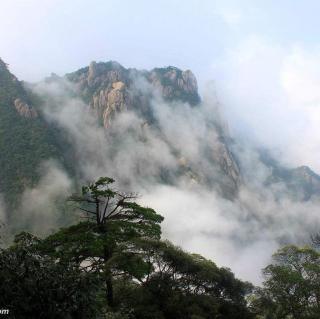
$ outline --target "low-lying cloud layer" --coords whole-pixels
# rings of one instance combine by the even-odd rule
[[[290,199],[285,185],[280,183],[266,188],[264,181],[271,171],[260,162],[259,157],[252,147],[239,142],[234,146],[242,168],[243,182],[237,198],[232,201],[222,197],[220,193],[201,181],[203,176],[216,174],[215,166],[206,159],[204,152],[207,144],[215,143],[219,134],[214,125],[208,125],[219,118],[217,111],[217,101],[210,96],[200,107],[191,108],[187,105],[169,105],[157,99],[153,103],[153,111],[158,124],[156,128],[148,124],[132,111],[117,114],[108,132],[98,125],[88,110],[88,106],[78,99],[71,98],[68,92],[70,84],[41,84],[35,89],[39,93],[50,97],[56,101],[43,107],[48,121],[53,121],[66,131],[75,149],[77,156],[76,166],[79,174],[85,180],[91,180],[100,176],[110,176],[116,178],[118,188],[139,192],[142,196],[139,200],[144,204],[154,208],[165,217],[163,228],[164,237],[169,239],[187,249],[213,259],[218,265],[229,267],[240,277],[257,283],[261,282],[260,271],[269,261],[272,253],[283,243],[304,243],[308,241],[310,234],[318,230],[320,225],[319,205],[318,201],[300,202]],[[25,191],[23,206],[39,224],[34,226],[48,229],[57,224],[52,212],[46,209],[47,203],[71,190],[72,183],[64,172],[53,163],[48,162],[44,174],[37,188]],[[178,175],[171,173],[179,170],[182,161],[192,165],[192,172]],[[169,182],[163,184],[163,173]],[[34,197],[43,199],[35,202]]]
[[[42,176],[36,187],[32,188],[27,188],[24,192],[21,199],[21,205],[19,209],[19,218],[18,222],[22,225],[29,225],[31,231],[40,235],[44,235],[49,233],[55,229],[57,225],[62,224],[60,219],[62,214],[58,210],[63,208],[63,202],[70,193],[72,189],[72,184],[71,180],[58,163],[52,161],[48,161],[43,163],[41,167],[39,168]]]
[[[163,185],[157,185],[149,190],[143,197],[143,203],[151,205],[165,216],[164,227],[164,235],[183,247],[193,252],[197,252],[211,258],[220,265],[228,266],[240,277],[257,283],[261,281],[260,271],[270,260],[271,255],[281,245],[290,243],[301,244],[308,243],[310,234],[317,232],[320,224],[319,209],[319,202],[295,202],[286,197],[284,192],[281,198],[276,198],[272,190],[254,189],[243,186],[240,191],[238,199],[232,202],[223,198],[213,191],[209,191],[203,187],[186,188],[182,185],[178,187]]]

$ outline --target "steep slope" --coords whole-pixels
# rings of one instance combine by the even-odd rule
[[[146,125],[151,125],[153,129],[159,126],[155,114],[154,101],[160,100],[169,105],[174,111],[178,104],[184,103],[196,109],[201,102],[199,97],[196,78],[190,70],[183,71],[175,67],[157,68],[150,71],[131,69],[126,69],[118,63],[110,61],[105,63],[101,62],[92,62],[89,66],[72,73],[67,74],[65,78],[75,85],[77,94],[88,104],[91,111],[95,114],[102,125],[108,130],[116,114],[127,110],[135,112],[138,116],[144,120]],[[208,174],[205,167],[200,168],[195,166],[191,159],[185,157],[183,146],[176,144],[168,139],[164,141],[172,147],[172,152],[176,154],[180,173],[189,175],[191,179],[200,180],[218,189],[224,196],[232,198],[236,194],[240,181],[240,174],[238,166],[227,144],[227,139],[213,115],[213,119],[209,119],[203,124],[208,127],[208,131],[215,133],[215,137],[210,136],[204,137],[203,143],[205,146],[199,156],[203,156],[214,171],[214,174]],[[186,112],[189,107],[185,106]]]
[[[45,82],[58,82],[63,86],[67,81],[71,85],[70,98],[81,98],[88,106],[88,112],[92,112],[108,134],[113,120],[118,114],[127,110],[132,111],[144,121],[144,131],[147,126],[151,126],[169,147],[176,158],[177,170],[170,173],[164,165],[158,178],[163,182],[174,183],[175,176],[184,176],[192,181],[209,184],[219,190],[227,197],[231,198],[236,194],[240,181],[240,173],[237,165],[225,141],[225,136],[219,134],[212,140],[203,140],[206,147],[202,150],[203,155],[210,164],[214,174],[209,174],[204,166],[200,167],[184,154],[183,145],[178,145],[163,136],[154,114],[153,100],[160,100],[174,108],[179,104],[197,108],[200,102],[195,76],[189,70],[183,71],[175,67],[157,68],[150,71],[139,71],[135,69],[126,69],[116,62],[97,63],[93,62],[89,66],[68,74],[63,78],[54,75],[46,79]],[[0,59],[0,166],[0,193],[4,195],[5,202],[9,209],[19,206],[21,195],[26,188],[35,186],[39,180],[41,163],[49,159],[55,159],[68,169],[72,177],[77,175],[75,162],[77,156],[77,151],[61,125],[47,120],[42,111],[44,104],[53,97],[46,95],[39,95],[23,85],[8,69],[6,64]],[[217,132],[216,123],[209,122],[205,124]]]
[[[150,120],[152,119],[150,104],[150,99],[155,92],[167,102],[186,102],[192,105],[196,105],[200,102],[200,98],[198,94],[197,83],[195,77],[190,70],[182,71],[176,67],[156,68],[151,71],[139,71],[135,69],[126,69],[118,63],[113,61],[107,62],[92,62],[89,66],[72,73],[66,75],[66,79],[75,84],[80,95],[93,111],[97,113],[106,129],[110,124],[111,120],[115,113],[126,110],[132,110],[139,111],[141,116],[143,116]]]
[[[131,110],[143,120],[145,126],[158,131],[164,142],[168,144],[176,158],[178,169],[174,172],[165,172],[165,166],[159,178],[164,182],[174,182],[175,176],[184,176],[198,183],[204,183],[216,189],[226,197],[232,198],[236,195],[241,183],[241,173],[236,160],[229,147],[229,138],[218,118],[207,120],[205,124],[211,131],[215,132],[215,136],[204,137],[200,157],[205,158],[205,165],[200,165],[187,156],[184,151],[184,145],[178,145],[164,136],[154,113],[154,101],[162,100],[174,110],[179,103],[189,105],[196,110],[201,103],[197,88],[196,78],[190,70],[183,71],[175,67],[157,68],[150,71],[123,68],[118,62],[92,62],[89,66],[68,74],[61,78],[53,74],[45,82],[57,82],[63,85],[67,81],[71,86],[70,96],[82,99],[88,106],[88,111],[94,114],[101,125],[106,129],[106,134],[110,131],[113,121],[118,114]],[[72,171],[76,157],[76,151],[65,134],[62,126],[47,122],[41,111],[43,100],[24,88],[21,82],[9,72],[7,65],[0,59],[0,166],[0,192],[5,195],[6,202],[12,205],[26,187],[34,186],[39,178],[39,165],[45,160],[54,158]],[[270,168],[272,173],[266,182],[266,186],[277,183],[284,183],[290,191],[292,196],[300,200],[307,200],[314,196],[320,195],[320,177],[306,167],[291,169],[284,168],[275,160],[261,153],[261,161]],[[50,99],[50,96],[41,96],[42,99]]]
[[[54,140],[54,136],[41,116],[32,104],[33,97],[25,90],[22,84],[15,76],[10,73],[6,64],[0,59],[0,164],[0,192],[4,195],[6,203],[11,207],[18,205],[18,198],[26,187],[34,185],[38,181],[39,175],[38,168],[41,162],[46,159],[59,157],[59,153],[56,144]]]

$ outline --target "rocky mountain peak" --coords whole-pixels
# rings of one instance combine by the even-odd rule
[[[314,172],[307,166],[301,166],[292,170],[292,175],[296,178],[303,182],[313,186],[313,187],[317,188],[320,193],[320,176],[318,175]]]
[[[189,104],[194,105],[198,104],[200,100],[198,93],[197,81],[193,73],[189,70],[183,71],[175,67],[170,66],[166,68],[156,68],[151,71],[148,78],[154,87],[160,91],[164,99],[169,100],[180,100],[184,102],[188,102]]]
[[[92,113],[96,115],[105,128],[109,127],[114,117],[118,112],[122,112],[126,110],[134,111],[144,118],[146,123],[152,122],[153,117],[152,100],[159,97],[169,103],[176,102],[187,103],[194,106],[200,102],[196,78],[190,70],[181,70],[175,67],[155,68],[149,71],[126,68],[117,62],[113,61],[105,62],[97,62],[93,61],[88,66],[66,75],[66,79],[74,84],[78,93],[89,106]]]
[[[72,73],[66,75],[67,79],[75,84],[78,90],[86,102],[90,104],[91,109],[95,111],[99,117],[105,119],[107,115],[111,116],[111,110],[116,110],[128,108],[134,110],[141,109],[144,113],[150,106],[152,96],[150,93],[147,99],[148,92],[147,85],[151,88],[149,91],[155,91],[159,93],[160,97],[169,102],[178,101],[185,102],[196,106],[200,101],[198,91],[196,78],[190,70],[183,71],[175,67],[157,68],[150,71],[131,69],[126,69],[116,61],[102,62],[98,62],[92,61],[89,66]],[[137,85],[138,81],[145,83],[145,89]],[[122,83],[120,90],[119,83]]]
[[[123,80],[124,74],[124,68],[118,63],[114,61],[110,61],[106,63],[92,61],[90,64],[86,73],[86,78],[87,84],[89,87],[93,87],[101,85],[104,81],[113,82]]]
[[[226,140],[214,123],[207,123],[213,133],[204,144],[201,163],[194,162],[185,155],[184,145],[178,145],[177,141],[167,140],[160,128],[156,114],[155,107],[161,107],[162,103],[153,103],[159,100],[165,101],[168,107],[174,109],[179,102],[183,108],[187,103],[194,108],[199,107],[201,101],[198,92],[197,79],[190,70],[182,70],[173,66],[161,68],[155,68],[149,71],[126,68],[114,61],[104,62],[97,62],[93,61],[88,66],[66,75],[65,78],[75,86],[75,94],[82,98],[89,107],[90,112],[94,115],[107,131],[113,132],[111,128],[114,119],[118,114],[127,110],[135,113],[142,121],[144,130],[147,126],[161,137],[172,150],[177,162],[177,170],[163,174],[169,176],[174,175],[188,177],[194,181],[216,187],[227,197],[234,197],[240,184],[240,172],[237,163],[230,150]],[[208,177],[206,163],[210,163],[210,169],[214,173]],[[55,77],[57,81],[64,80]],[[165,172],[165,166],[162,171]]]

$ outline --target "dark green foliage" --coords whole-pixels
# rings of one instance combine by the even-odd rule
[[[41,116],[33,119],[26,118],[18,114],[14,106],[14,99],[19,98],[29,103],[32,98],[23,87],[21,83],[9,72],[5,64],[0,59],[0,149],[1,153],[0,160],[0,192],[4,194],[6,202],[11,208],[18,202],[19,196],[27,186],[32,186],[39,180],[39,173],[37,169],[41,162],[50,158],[59,158],[59,153],[54,136]]]
[[[264,283],[264,289],[260,289],[257,294],[258,297],[254,300],[254,306],[260,310],[261,318],[272,319],[276,319],[280,318],[287,319],[312,319],[319,318],[320,310],[320,253],[309,247],[300,248],[292,245],[281,249],[273,256],[274,262],[264,269],[264,273],[266,280]]]
[[[60,263],[51,257],[40,252],[37,246],[41,245],[41,240],[27,233],[22,233],[16,237],[14,245],[7,249],[0,250],[0,305],[1,309],[10,309],[9,317],[18,319],[33,318],[55,319],[82,318],[95,318],[99,307],[97,295],[97,286],[98,282],[96,278],[90,274],[81,271],[72,264],[67,262]]]
[[[149,240],[140,242],[140,248],[144,256],[144,261],[148,266],[148,271],[143,278],[138,278],[139,285],[132,282],[129,286],[123,283],[118,285],[120,302],[126,302],[127,308],[131,308],[136,318],[234,318],[253,318],[246,306],[245,296],[251,291],[251,285],[240,281],[227,269],[217,267],[213,262],[195,254],[189,254],[174,246],[170,242],[154,241]]]
[[[104,282],[107,300],[109,305],[113,306],[113,278],[117,275],[119,271],[142,276],[141,270],[143,267],[134,245],[135,241],[140,238],[160,239],[161,231],[160,227],[163,217],[157,214],[153,209],[141,206],[134,202],[136,195],[122,193],[112,188],[113,179],[106,177],[102,177],[96,181],[86,186],[82,187],[82,193],[73,195],[70,200],[80,204],[79,209],[87,215],[88,220],[68,228],[62,229],[55,234],[47,238],[43,249],[51,254],[60,260],[65,260],[75,262],[80,268],[84,268],[92,273],[98,273]]]
[[[9,308],[13,318],[36,318],[84,318],[159,319],[165,318],[204,319],[214,318],[225,319],[249,319],[253,317],[246,305],[246,297],[252,289],[251,285],[235,278],[232,272],[227,269],[218,267],[211,261],[199,255],[187,253],[167,241],[160,241],[161,230],[160,225],[163,218],[152,209],[141,206],[134,202],[136,195],[122,193],[111,187],[114,181],[110,178],[104,177],[95,182],[83,187],[80,194],[73,195],[70,199],[78,204],[85,217],[83,222],[64,228],[42,240],[27,233],[18,234],[12,247],[0,251],[0,307]]]

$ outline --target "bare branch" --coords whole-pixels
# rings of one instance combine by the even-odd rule
[[[96,215],[96,213],[92,211],[85,209],[81,207],[76,207],[79,209],[88,213],[90,213],[94,215]]]

